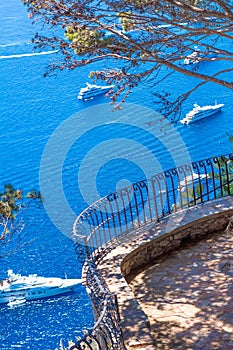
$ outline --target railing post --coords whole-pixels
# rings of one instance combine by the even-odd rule
[[[149,180],[144,180],[104,197],[82,212],[75,221],[73,228],[73,238],[77,254],[87,268],[86,275],[86,284],[89,289],[96,315],[96,322],[91,331],[86,334],[84,338],[76,343],[71,349],[82,349],[101,350],[125,350],[120,324],[117,296],[110,293],[94,262],[96,254],[110,246],[109,242],[114,241],[121,235],[130,232],[135,229],[135,223],[137,219],[137,227],[147,224],[146,207],[148,200],[149,221],[157,221],[175,211],[214,199],[218,197],[231,194],[233,190],[233,153],[226,156],[214,157],[184,165],[155,175]]]

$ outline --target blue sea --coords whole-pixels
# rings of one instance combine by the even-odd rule
[[[225,105],[220,115],[200,121],[190,126],[168,125],[168,131],[150,131],[147,123],[142,120],[144,111],[156,111],[153,85],[151,81],[145,81],[131,94],[123,111],[113,113],[106,97],[100,97],[85,103],[77,99],[78,90],[85,85],[90,70],[101,67],[102,63],[68,72],[63,71],[51,77],[42,77],[47,65],[59,56],[55,52],[43,51],[37,55],[30,41],[38,27],[32,26],[24,7],[19,0],[0,2],[1,33],[0,52],[0,75],[1,83],[0,106],[0,152],[1,156],[0,177],[0,189],[5,183],[10,183],[26,192],[32,189],[41,189],[44,202],[43,206],[38,207],[34,205],[23,213],[25,240],[25,244],[12,255],[1,260],[0,278],[4,278],[10,267],[15,273],[76,278],[81,277],[81,266],[69,237],[74,219],[87,205],[125,185],[142,179],[150,173],[170,168],[189,159],[193,161],[232,151],[226,132],[233,133],[233,93],[222,87],[209,84],[194,93],[184,104],[183,113],[188,112],[194,103],[211,104],[216,100]],[[93,325],[91,304],[84,288],[80,284],[74,294],[57,298],[29,302],[13,309],[6,306],[0,306],[1,329],[0,334],[0,350],[14,349],[53,350],[59,346],[60,338],[65,342],[82,334],[82,329]],[[164,83],[163,89],[171,92],[192,87],[193,78],[172,75]],[[212,72],[220,62],[205,63],[200,69]],[[115,68],[119,62],[111,62]]]

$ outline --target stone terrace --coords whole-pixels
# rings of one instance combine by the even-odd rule
[[[198,242],[186,244],[184,247],[156,259],[153,265],[146,268],[131,279],[130,285],[141,307],[147,316],[150,323],[150,331],[155,341],[156,349],[180,349],[229,350],[233,348],[233,235],[227,235],[223,232],[212,235]]]
[[[233,198],[227,197],[181,211],[173,214],[162,221],[123,238],[121,242],[102,260],[98,266],[111,292],[117,293],[124,338],[127,349],[164,349],[169,350],[178,349],[229,350],[233,348],[233,304],[232,300],[233,290],[233,237],[231,233],[226,234],[225,230],[230,218],[233,214]]]

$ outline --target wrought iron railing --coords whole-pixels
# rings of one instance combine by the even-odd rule
[[[154,176],[150,179],[141,181],[113,193],[99,200],[82,212],[75,221],[73,229],[73,238],[78,257],[85,265],[87,289],[91,298],[96,322],[93,328],[87,331],[84,338],[68,349],[102,349],[125,349],[120,327],[116,296],[110,294],[97,268],[98,260],[116,243],[120,236],[129,234],[138,228],[150,223],[155,222],[174,212],[221,197],[233,194],[233,154],[210,158],[181,166],[165,171]]]
[[[81,213],[77,218],[73,227],[73,236],[75,243],[79,248],[79,257],[84,260],[92,255],[99,256],[106,249],[106,245],[115,240],[122,234],[127,234],[141,226],[152,222],[157,221],[171,213],[197,204],[206,202],[233,193],[233,154],[210,158],[181,166],[156,174],[152,178],[138,182],[104,197],[96,202]]]
[[[92,328],[84,330],[84,336],[76,341],[74,344],[69,346],[69,350],[81,350],[85,349],[96,350],[105,350],[109,349],[114,350],[125,350],[120,324],[118,308],[116,295],[112,294],[107,287],[94,262],[90,260],[86,260],[84,268],[86,276],[85,277],[87,286],[87,290],[92,303],[93,311],[95,318],[95,323]]]

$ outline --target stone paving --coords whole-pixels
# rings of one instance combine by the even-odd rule
[[[233,235],[223,232],[205,238],[195,243],[188,244],[176,251],[156,259],[154,263],[141,271],[129,282],[135,296],[150,322],[150,331],[155,341],[155,349],[171,350],[175,349],[190,350],[233,350]]]
[[[233,233],[223,234],[226,226],[233,214],[233,196],[190,208],[184,212],[177,212],[160,222],[146,228],[141,228],[131,236],[122,237],[122,243],[118,240],[116,246],[99,263],[98,268],[111,292],[117,295],[121,323],[126,350],[146,350],[233,350],[233,250]],[[145,265],[151,260],[150,247],[155,238],[157,243],[163,236],[166,240],[167,231],[187,231],[190,226],[194,230],[209,227],[210,235],[205,234],[201,241],[187,245],[186,240],[182,240],[182,247],[171,251],[153,260],[153,265]],[[134,268],[136,264],[138,269],[129,271],[129,265]],[[218,227],[219,233],[214,234],[213,228]],[[137,260],[142,252],[145,259]],[[222,220],[226,223],[221,225]]]

